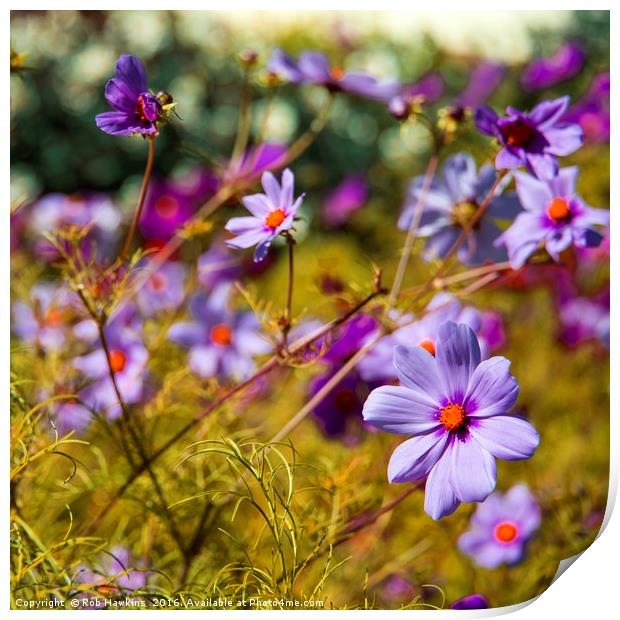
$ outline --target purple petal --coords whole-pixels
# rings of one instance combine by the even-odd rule
[[[271,172],[265,171],[262,176],[261,183],[272,206],[272,209],[280,208],[281,200],[280,196],[281,192],[280,185]]]
[[[553,197],[564,197],[568,198],[575,195],[577,179],[579,173],[579,169],[576,165],[570,167],[566,167],[559,170],[557,176],[552,179],[548,182],[549,194]],[[548,197],[547,202],[551,199]]]
[[[520,172],[515,173],[517,195],[524,209],[534,213],[540,213],[544,211],[549,203],[554,197],[549,184],[542,181],[529,174]]]
[[[540,438],[534,427],[526,419],[516,416],[500,415],[482,419],[476,419],[469,427],[470,434],[494,457],[510,461],[528,459],[532,456],[540,442]]]
[[[451,480],[451,465],[450,448],[448,448],[430,472],[426,483],[424,507],[425,512],[435,520],[438,520],[445,516],[452,514],[456,509],[460,503],[453,490]]]
[[[545,150],[555,156],[566,156],[571,154],[580,148],[583,144],[583,131],[579,124],[571,124],[563,127],[555,127],[545,130],[543,135],[550,145]]]
[[[532,109],[529,115],[530,119],[542,130],[552,126],[559,121],[566,111],[570,101],[570,96],[565,96],[551,101],[543,101]]]
[[[197,374],[204,378],[215,376],[218,370],[219,353],[213,346],[198,346],[192,348],[190,352],[189,363],[190,368]]]
[[[462,202],[471,199],[476,195],[477,175],[476,165],[473,157],[464,153],[458,153],[447,160],[444,165],[443,172],[446,185],[449,190],[454,203]]]
[[[475,113],[475,123],[477,128],[480,132],[490,136],[495,136],[497,132],[497,125],[498,115],[493,109],[487,106],[480,106]]]
[[[446,447],[449,435],[442,431],[422,435],[409,439],[398,446],[392,455],[388,467],[388,478],[391,483],[400,483],[418,480],[425,477],[441,457]]]
[[[412,342],[412,346],[405,346],[399,345],[394,348],[394,365],[398,377],[402,385],[426,397],[427,402],[438,406],[441,402],[442,396],[441,383],[435,358],[427,351]]]
[[[548,180],[552,178],[557,174],[558,168],[558,164],[557,159],[553,156],[548,154],[528,153],[526,156],[528,169],[532,171],[534,175],[540,179]]]
[[[465,439],[455,438],[451,446],[450,452],[452,471],[452,481],[455,494],[461,502],[475,502],[482,501],[495,489],[496,479],[496,465],[494,457],[470,436]]]
[[[117,78],[123,81],[127,85],[128,89],[136,95],[135,100],[142,93],[148,90],[148,85],[146,73],[144,66],[140,59],[134,56],[128,55],[121,55],[117,61],[116,66],[116,74]]]
[[[254,254],[253,261],[255,263],[261,262],[265,258],[267,254],[272,241],[273,241],[273,236],[270,237],[261,242],[257,247]]]
[[[554,231],[551,236],[547,237],[545,244],[546,250],[554,260],[559,261],[559,254],[572,245],[573,241],[573,235],[570,227],[566,226],[564,228]]]
[[[519,388],[517,381],[509,371],[510,361],[503,357],[497,356],[483,361],[475,370],[469,383],[466,404],[469,416],[486,417],[507,413],[514,405],[518,396]]]
[[[498,169],[512,169],[517,168],[525,164],[523,157],[518,155],[509,149],[504,147],[497,155],[495,160],[495,164]]]
[[[319,52],[308,51],[300,53],[298,61],[298,67],[304,78],[310,81],[318,83],[326,83],[331,81],[330,67],[326,56]]]
[[[517,269],[524,265],[529,257],[537,248],[540,241],[547,235],[547,230],[541,221],[541,216],[529,213],[521,213],[515,220],[515,222],[495,241],[496,245],[503,245],[507,246],[510,261],[513,269]]]
[[[206,342],[208,336],[205,325],[194,322],[180,322],[172,325],[168,332],[168,339],[182,346],[189,348]]]
[[[135,93],[125,82],[117,78],[113,78],[107,82],[105,89],[105,97],[109,104],[117,110],[131,115],[135,114],[136,109],[138,102],[139,93]]]
[[[271,212],[272,208],[267,196],[263,194],[252,194],[244,197],[242,201],[244,205],[252,214],[256,218],[263,219]]]
[[[400,434],[408,434],[413,435],[430,431],[439,427],[436,416],[437,408],[424,395],[404,387],[398,386],[382,386],[372,391],[364,404],[363,411],[363,417],[366,422],[386,432]]]
[[[447,321],[439,329],[436,358],[438,369],[450,402],[461,403],[467,392],[467,387],[474,371],[480,363],[481,356],[479,343],[472,329],[468,326]]]

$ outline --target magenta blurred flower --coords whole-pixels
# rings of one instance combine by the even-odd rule
[[[193,372],[204,378],[213,377],[241,379],[247,378],[255,368],[254,356],[264,354],[270,351],[272,345],[261,335],[259,322],[252,312],[233,312],[229,307],[231,285],[227,283],[218,285],[210,294],[200,293],[191,298],[190,311],[194,320],[172,324],[167,337],[172,341],[189,349],[189,365]]]
[[[443,292],[434,296],[427,306],[425,315],[419,320],[412,322],[414,316],[406,315],[400,317],[400,322],[408,324],[383,337],[379,341],[358,364],[359,373],[366,381],[389,382],[396,380],[397,376],[393,363],[394,349],[397,345],[412,346],[416,344],[432,354],[436,355],[436,345],[441,325],[447,321],[468,325],[476,334],[480,346],[483,359],[500,344],[495,333],[483,333],[484,319],[487,313],[482,313],[473,307],[463,305],[451,294]],[[485,335],[491,336],[491,340],[486,340]]]
[[[277,166],[282,164],[288,148],[285,144],[271,143],[261,143],[261,144],[250,147],[237,159],[231,162],[224,168],[220,174],[222,184],[228,185],[244,181],[249,181],[259,178],[263,172],[270,170]]]
[[[278,235],[293,228],[295,217],[303,199],[303,194],[296,199],[294,197],[294,176],[290,170],[286,169],[282,174],[282,186],[270,172],[265,172],[262,177],[262,183],[265,193],[246,196],[241,200],[252,216],[231,218],[228,222],[225,229],[237,236],[226,241],[227,246],[242,249],[257,245],[254,255],[254,261],[258,262],[264,259],[271,244]]]
[[[576,193],[578,166],[561,169],[556,177],[548,181],[543,181],[522,172],[515,172],[517,192],[521,204],[525,211],[519,214],[512,225],[497,239],[496,244],[507,247],[510,261],[514,269],[521,267],[540,245],[544,245],[548,253],[555,261],[559,261],[559,254],[573,244],[577,247],[597,247],[601,242],[603,236],[592,227],[609,225],[609,210],[590,208]]]
[[[428,191],[424,192],[424,177],[416,177],[409,185],[406,200],[397,226],[402,230],[408,230],[420,199],[423,198],[423,212],[417,236],[429,238],[423,255],[428,262],[443,257],[448,253],[491,189],[496,179],[496,173],[492,166],[484,165],[478,173],[473,157],[463,152],[446,159],[441,177],[434,179]],[[496,219],[513,219],[519,211],[519,203],[515,194],[511,192],[504,195],[498,195],[502,188],[498,188],[486,211],[473,228],[467,240],[462,244],[457,253],[458,260],[468,265],[482,264],[486,261],[496,262],[505,260],[506,254],[493,244],[502,231],[495,223]]]
[[[151,182],[146,198],[143,212],[139,224],[140,231],[145,238],[151,240],[166,240],[171,238],[195,213],[198,209],[217,189],[217,179],[206,169],[196,169],[177,179],[163,180],[155,180]]]
[[[47,352],[60,350],[65,343],[67,335],[68,321],[73,312],[72,306],[77,300],[75,294],[62,286],[42,282],[34,285],[30,291],[30,304],[18,300],[12,303],[13,320],[12,324],[13,332],[24,342],[30,344]]]
[[[523,559],[527,543],[539,527],[541,520],[541,512],[538,503],[525,484],[519,484],[512,487],[505,495],[499,492],[494,493],[478,506],[470,521],[471,528],[459,538],[458,545],[461,552],[470,556],[476,565],[491,569],[503,564],[515,564]]]
[[[174,261],[168,261],[151,274],[137,293],[136,302],[143,316],[150,317],[162,310],[170,310],[178,308],[183,302],[185,295],[185,280],[187,276],[187,267],[182,263]],[[150,263],[148,260],[143,267],[143,269],[151,270]]]
[[[524,69],[521,76],[521,84],[525,90],[534,91],[553,86],[578,74],[584,66],[585,60],[585,54],[583,48],[577,42],[566,42],[550,57],[534,59]]]
[[[506,66],[502,63],[485,60],[476,65],[471,72],[467,86],[455,99],[454,104],[464,108],[476,108],[484,103],[498,87],[502,81],[506,73]]]
[[[497,156],[495,162],[497,169],[513,169],[525,166],[532,174],[542,179],[549,179],[555,176],[558,170],[557,157],[568,155],[579,149],[583,142],[583,133],[579,125],[566,122],[564,118],[569,102],[569,97],[565,96],[551,101],[546,100],[537,105],[527,114],[509,106],[506,110],[507,116],[500,118],[489,106],[481,106],[476,111],[475,117],[478,130],[483,133],[495,137],[503,147]]]
[[[366,181],[362,176],[355,174],[350,174],[340,184],[329,193],[325,200],[321,213],[322,220],[329,226],[334,227],[343,225],[353,213],[362,208],[366,203],[368,196],[368,187]]]
[[[495,357],[482,361],[478,341],[472,328],[448,321],[440,327],[434,356],[415,342],[410,347],[399,345],[394,349],[394,364],[400,382],[400,386],[382,386],[372,391],[363,407],[363,417],[366,422],[386,432],[414,435],[395,450],[388,465],[388,479],[392,482],[409,482],[426,478],[425,511],[436,520],[453,513],[460,503],[483,501],[494,489],[496,482],[496,458],[518,460],[531,458],[539,443],[538,433],[527,420],[509,413],[516,401],[519,389],[517,382],[509,371],[510,362],[504,357]]]
[[[102,131],[114,135],[131,135],[135,134],[152,135],[158,133],[157,122],[162,112],[162,107],[156,95],[149,91],[145,68],[139,58],[128,55],[121,55],[116,64],[116,76],[107,82],[105,89],[105,97],[108,102],[116,111],[98,114],[96,118],[96,124]]]
[[[451,609],[461,610],[476,609],[485,609],[490,608],[489,602],[484,595],[475,593],[456,600],[450,606]]]
[[[307,83],[321,85],[333,91],[341,91],[367,98],[386,102],[395,96],[400,86],[396,80],[379,80],[361,71],[345,71],[339,67],[331,67],[327,58],[323,53],[312,51],[301,52],[297,61],[277,47],[273,52],[267,66],[267,70],[293,83]]]
[[[609,350],[610,344],[610,303],[609,290],[601,294],[589,297],[562,294],[559,300],[559,315],[562,328],[561,333],[562,340],[570,346],[576,346],[585,341],[597,340]]]
[[[429,72],[414,83],[400,86],[393,96],[388,100],[388,111],[395,117],[399,119],[404,119],[408,117],[414,104],[419,101],[426,103],[431,103],[439,99],[443,93],[445,84],[443,79],[438,72]]]
[[[593,80],[588,94],[569,109],[565,116],[566,121],[578,123],[582,128],[586,142],[608,142],[610,137],[610,73],[603,73],[596,76]]]

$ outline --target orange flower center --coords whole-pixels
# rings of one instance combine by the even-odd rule
[[[148,120],[145,113],[145,104],[144,100],[142,96],[138,96],[138,105],[136,109],[136,113],[142,121],[146,121]]]
[[[125,367],[126,363],[126,355],[122,351],[118,350],[111,350],[109,353],[109,362],[113,372],[122,372]]]
[[[436,349],[435,344],[432,340],[428,339],[425,339],[419,342],[419,346],[427,351],[432,355],[435,356],[436,352]]]
[[[63,319],[63,311],[59,309],[55,308],[50,308],[47,312],[45,316],[43,321],[46,326],[54,327],[60,325]]]
[[[332,78],[333,79],[337,81],[341,79],[344,76],[345,72],[343,68],[338,66],[336,66],[331,69],[330,74]]]
[[[281,209],[276,209],[268,214],[265,220],[266,226],[272,229],[276,228],[282,223],[285,218],[285,212]]]
[[[466,417],[464,409],[461,405],[451,403],[441,409],[439,421],[448,431],[455,431],[463,427],[466,422]]]
[[[149,284],[151,288],[154,292],[160,292],[166,288],[167,284],[167,278],[162,274],[156,273],[151,276],[149,280]]]
[[[507,521],[498,524],[495,528],[494,533],[495,538],[499,541],[503,543],[508,543],[513,542],[516,538],[518,534],[518,527],[512,522]]]
[[[549,204],[547,210],[547,214],[553,221],[558,222],[562,222],[570,217],[571,213],[568,201],[564,198],[556,197]]]
[[[179,209],[179,204],[177,200],[172,196],[164,195],[157,199],[155,203],[154,208],[157,214],[161,217],[165,219],[171,218],[175,216]]]
[[[214,326],[211,332],[211,340],[215,343],[223,346],[227,346],[231,344],[232,336],[232,331],[227,325],[223,324],[219,324]]]
[[[523,147],[527,146],[535,134],[535,130],[528,124],[524,121],[520,119],[503,128],[502,131],[504,138],[509,146]]]

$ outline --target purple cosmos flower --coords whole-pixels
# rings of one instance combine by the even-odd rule
[[[608,349],[610,345],[610,305],[609,290],[602,294],[591,297],[584,297],[573,295],[561,295],[559,302],[559,314],[562,327],[561,338],[570,346],[576,346],[584,341],[597,340]]]
[[[564,117],[566,121],[578,123],[582,128],[585,140],[589,142],[608,142],[610,137],[610,73],[604,73],[596,75],[586,96],[569,109]]]
[[[152,316],[162,310],[168,310],[177,308],[182,304],[185,294],[184,286],[187,273],[187,269],[185,265],[179,262],[170,261],[165,263],[156,271],[151,274],[138,292],[136,302],[144,316]],[[144,268],[149,269],[148,261]]]
[[[388,465],[388,479],[392,482],[409,482],[426,478],[425,510],[435,521],[453,512],[461,502],[480,502],[493,491],[496,481],[496,458],[515,460],[530,458],[539,444],[539,435],[527,420],[509,413],[518,395],[518,384],[509,371],[510,362],[504,357],[493,357],[481,362],[480,346],[474,332],[469,326],[448,321],[440,327],[434,356],[420,346],[397,346],[394,351],[394,364],[400,382],[400,386],[382,386],[372,392],[364,405],[363,416],[366,422],[386,432],[414,435],[395,450]]]
[[[329,61],[325,55],[319,52],[307,51],[301,53],[297,62],[281,49],[275,48],[267,66],[267,70],[293,83],[310,83],[324,86],[333,91],[343,91],[370,99],[388,102],[396,94],[401,86],[394,80],[379,80],[361,71],[345,71],[339,67],[330,67]]]
[[[98,193],[91,193],[70,195],[53,193],[42,197],[33,204],[28,222],[28,226],[31,234],[35,235],[35,251],[45,259],[55,259],[58,254],[57,250],[42,236],[47,233],[53,233],[62,229],[75,226],[89,231],[82,245],[85,256],[90,253],[94,241],[98,254],[104,256],[111,252],[116,244],[117,238],[116,232],[122,223],[122,215],[120,211],[107,195]]]
[[[264,172],[273,168],[282,161],[287,151],[287,147],[285,144],[273,143],[261,143],[261,144],[253,146],[246,150],[239,159],[230,162],[226,168],[224,168],[220,174],[222,184],[229,185],[258,178]]]
[[[443,257],[447,254],[493,186],[497,175],[491,165],[485,165],[477,172],[474,158],[464,153],[460,153],[447,159],[443,167],[442,178],[434,179],[429,190],[423,196],[423,212],[417,236],[429,237],[423,257],[428,261]],[[457,253],[459,260],[468,265],[480,264],[486,261],[497,262],[505,259],[505,253],[499,251],[493,244],[501,232],[494,219],[512,219],[520,209],[516,195],[512,192],[504,195],[496,195],[472,230],[466,242],[462,244]],[[419,200],[423,192],[423,177],[417,177],[410,183],[406,200],[397,226],[402,230],[408,230]]]
[[[135,317],[135,310],[128,303],[106,326],[105,333],[109,351],[106,361],[106,353],[99,343],[93,352],[74,359],[74,367],[94,381],[79,394],[82,401],[88,406],[96,410],[103,410],[111,420],[120,415],[121,409],[109,372],[109,365],[113,369],[117,385],[124,402],[129,405],[139,402],[143,398],[144,382],[147,372],[148,353],[141,340],[141,325]],[[93,321],[85,321],[74,328],[77,336],[88,341],[95,341],[96,333],[96,326]]]
[[[583,48],[577,42],[565,42],[551,57],[543,58],[538,58],[532,61],[525,67],[521,76],[521,84],[525,90],[534,91],[553,86],[578,74],[584,66],[585,60],[585,54]]]
[[[144,208],[139,224],[140,230],[143,236],[150,240],[166,240],[171,238],[181,226],[185,224],[205,201],[216,192],[218,183],[216,179],[210,171],[202,169],[196,169],[177,179],[163,180],[156,180],[151,183],[146,198]]]
[[[517,192],[521,204],[525,211],[519,214],[512,225],[497,239],[496,244],[507,247],[510,261],[514,269],[521,267],[540,245],[544,245],[548,253],[555,261],[559,261],[559,254],[573,244],[577,247],[597,247],[601,242],[603,236],[592,227],[598,225],[604,226],[609,225],[609,210],[590,208],[576,193],[578,166],[561,169],[554,179],[547,181],[540,180],[527,174],[519,172],[515,173]]]
[[[30,304],[20,301],[14,302],[12,308],[13,315],[12,328],[14,333],[23,341],[47,352],[60,350],[65,343],[66,337],[67,322],[72,313],[71,305],[75,300],[73,294],[66,288],[56,286],[50,283],[38,283],[33,286],[30,292]]]
[[[234,254],[228,249],[224,243],[217,241],[211,247],[199,257],[197,265],[197,277],[199,282],[208,290],[212,289],[219,283],[234,280],[241,275],[242,271],[238,255]]]
[[[272,242],[281,233],[292,229],[295,217],[303,199],[303,194],[294,200],[294,176],[290,170],[286,169],[282,174],[282,186],[270,172],[264,172],[261,182],[266,193],[246,196],[242,199],[244,206],[251,212],[252,216],[231,218],[225,228],[237,236],[225,242],[230,247],[241,249],[257,245],[254,255],[254,261],[258,262],[264,259]]]
[[[542,179],[549,179],[555,176],[558,170],[557,157],[569,155],[578,149],[583,144],[583,133],[579,125],[565,122],[563,118],[567,109],[570,98],[566,96],[552,101],[543,101],[526,114],[509,106],[506,110],[507,116],[500,118],[489,106],[482,106],[476,110],[475,118],[477,127],[480,132],[495,137],[503,147],[496,157],[495,164],[498,169],[513,169],[525,166],[532,174]]]
[[[475,593],[456,600],[450,606],[451,609],[463,610],[472,609],[486,609],[490,608],[489,602],[483,594]]]
[[[388,109],[391,114],[398,119],[406,119],[410,114],[414,105],[419,101],[425,103],[431,103],[439,99],[443,93],[445,84],[443,79],[438,72],[430,72],[414,83],[401,86],[388,102]]]
[[[365,205],[368,195],[368,187],[364,178],[360,175],[352,174],[346,177],[336,188],[329,193],[325,201],[321,213],[322,219],[329,227],[335,227],[343,225],[349,218],[352,214],[360,209]]]
[[[97,127],[110,135],[131,135],[135,134],[152,135],[158,133],[157,122],[162,112],[162,107],[156,95],[149,91],[145,69],[140,59],[129,55],[121,55],[116,64],[116,77],[108,81],[105,88],[105,97],[108,102],[116,111],[99,114],[96,118]]]
[[[408,324],[383,337],[379,341],[358,364],[358,369],[365,380],[385,383],[395,380],[397,376],[393,363],[394,348],[398,345],[411,346],[416,344],[432,354],[436,355],[436,345],[440,328],[447,320],[468,325],[476,334],[484,358],[500,344],[495,333],[489,333],[493,340],[487,341],[483,332],[484,320],[487,313],[482,313],[470,306],[465,307],[451,294],[443,292],[434,296],[427,306],[425,315],[419,320],[412,322],[412,315],[401,316],[399,322]]]
[[[247,378],[255,368],[253,356],[267,353],[271,349],[270,345],[260,333],[260,325],[253,312],[234,312],[229,309],[231,285],[227,283],[218,285],[209,295],[202,293],[195,295],[190,302],[190,310],[194,321],[174,323],[168,333],[169,340],[190,349],[189,365],[193,372],[204,378],[215,377],[242,379]]]
[[[499,492],[494,493],[478,506],[470,521],[471,529],[459,537],[458,545],[460,550],[471,557],[477,565],[487,568],[495,568],[503,563],[512,564],[518,563],[523,557],[527,543],[539,526],[541,519],[541,513],[539,505],[525,484],[519,484],[512,487],[505,495]]]
[[[502,63],[485,60],[476,65],[471,72],[467,86],[455,99],[454,105],[464,108],[476,108],[484,103],[498,87],[502,81],[506,73],[506,66]]]

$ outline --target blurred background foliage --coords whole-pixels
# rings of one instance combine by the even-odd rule
[[[121,484],[127,471],[104,431],[91,426],[83,444],[58,445],[36,408],[41,390],[65,372],[71,351],[40,357],[15,341],[13,351],[13,423],[28,430],[16,440],[31,460],[15,482],[13,541],[16,589],[31,598],[65,597],[74,590],[80,568],[101,562],[101,550],[117,543],[131,549],[139,569],[150,571],[144,596],[240,594],[242,578],[223,569],[230,561],[244,567],[248,592],[321,599],[332,607],[399,607],[415,600],[441,606],[441,593],[422,584],[438,585],[449,602],[475,591],[484,593],[495,607],[520,602],[543,591],[561,560],[584,549],[597,533],[606,504],[609,442],[608,355],[593,343],[571,350],[558,341],[557,307],[549,287],[497,288],[477,294],[470,302],[502,311],[509,341],[503,351],[521,385],[520,403],[541,434],[542,443],[532,461],[498,464],[500,489],[525,480],[543,506],[543,524],[522,565],[492,570],[478,569],[455,546],[475,506],[462,506],[454,516],[435,523],[423,512],[423,492],[414,493],[395,510],[308,567],[297,582],[262,582],[260,570],[275,576],[273,542],[251,502],[244,502],[232,523],[232,505],[208,513],[207,541],[187,576],[163,522],[144,476],[91,540],[75,537]],[[142,174],[147,147],[141,139],[113,138],[96,129],[94,115],[108,109],[102,90],[120,53],[136,54],[144,60],[152,87],[173,93],[181,119],[166,127],[158,141],[155,174],[162,177],[228,157],[236,130],[242,75],[236,55],[247,46],[257,51],[262,64],[276,44],[293,53],[309,48],[324,50],[334,62],[412,83],[430,71],[439,71],[447,85],[438,106],[447,105],[464,88],[470,69],[481,57],[507,62],[508,74],[490,101],[494,107],[530,108],[542,98],[570,94],[575,101],[587,93],[593,76],[609,69],[609,15],[605,12],[458,14],[269,13],[22,11],[12,13],[11,44],[25,69],[11,78],[11,198],[18,203],[51,192],[105,191],[129,214]],[[324,132],[294,166],[298,191],[306,191],[304,241],[298,245],[294,312],[313,318],[330,319],[338,312],[340,295],[325,295],[320,283],[326,275],[343,283],[345,293],[367,290],[373,262],[383,267],[387,283],[394,273],[404,235],[395,226],[407,181],[424,170],[431,146],[426,131],[417,125],[400,126],[381,104],[339,96]],[[375,509],[402,490],[386,483],[386,464],[399,438],[369,431],[354,446],[327,439],[310,419],[290,436],[301,465],[289,474],[300,492],[291,499],[289,518],[299,527],[300,553],[310,554],[322,534],[363,509]],[[167,324],[146,326],[155,392],[143,411],[147,444],[156,444],[201,409],[217,387],[200,381],[186,367],[186,355],[160,336]],[[258,390],[258,397],[231,403],[206,420],[192,440],[232,438],[240,442],[268,440],[305,402],[311,370],[303,368],[281,374]],[[186,538],[207,504],[203,492],[216,493],[236,481],[224,463],[238,454],[203,454],[179,464],[187,452],[182,443],[158,464]],[[286,85],[276,91],[265,139],[289,143],[310,124],[323,100],[317,88]],[[541,92],[525,92],[518,83],[522,69],[532,57],[551,54],[566,40],[579,41],[587,55],[584,69],[571,79]],[[351,172],[368,178],[369,203],[337,231],[323,226],[316,216],[327,192]],[[593,143],[566,160],[583,167],[578,190],[593,206],[609,207],[609,151],[607,143]],[[285,254],[276,249],[272,267],[247,285],[254,296],[278,304],[284,303]],[[30,287],[51,270],[18,250],[13,257],[14,297],[27,298]],[[467,149],[481,162],[493,155],[489,142],[469,127],[449,146],[447,153]],[[258,78],[252,85],[255,138],[270,94]],[[422,283],[433,267],[414,256],[405,285]],[[210,246],[208,236],[188,242],[182,254],[189,263]],[[594,291],[607,276],[606,267],[581,282]],[[51,443],[50,453],[66,452],[70,458],[31,458]],[[213,220],[217,231],[235,206],[222,208]],[[286,563],[295,564],[288,549]]]

